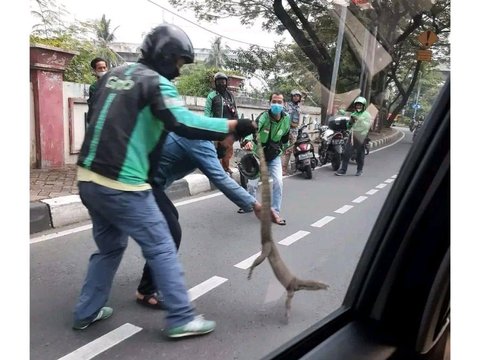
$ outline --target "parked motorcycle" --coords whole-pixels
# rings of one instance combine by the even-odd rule
[[[310,124],[304,124],[298,128],[298,132],[296,140],[293,146],[293,151],[295,167],[295,171],[301,171],[306,179],[312,179],[312,172],[318,164],[318,161],[315,156],[314,148],[313,143],[310,138],[307,132],[303,130]]]
[[[339,169],[341,162],[341,156],[344,151],[345,141],[348,134],[347,125],[350,119],[348,116],[341,115],[330,118],[327,125],[322,126],[320,129],[320,143],[318,151],[320,165],[323,165],[330,162],[333,170],[335,171]]]

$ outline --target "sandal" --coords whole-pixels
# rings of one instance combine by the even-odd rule
[[[149,295],[144,295],[143,299],[141,299],[137,297],[136,302],[141,305],[152,309],[161,310],[166,310],[166,307],[163,298],[159,298],[156,294],[153,294]],[[151,303],[150,300],[153,299],[157,302],[155,303]]]
[[[249,213],[253,211],[253,209],[249,210],[244,210],[240,208],[240,209],[236,212],[240,214]]]
[[[272,214],[272,222],[278,225],[286,225],[286,220],[281,218],[278,216],[273,216]]]

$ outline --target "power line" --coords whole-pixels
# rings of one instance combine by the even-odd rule
[[[164,10],[169,12],[174,15],[198,27],[206,31],[216,35],[222,38],[224,38],[228,40],[245,44],[253,46],[258,46],[258,47],[272,50],[275,48],[264,46],[260,46],[260,45],[242,41],[231,38],[228,37],[208,29],[184,17],[179,15],[164,7],[150,0],[146,0],[149,2],[156,6],[157,6]]]

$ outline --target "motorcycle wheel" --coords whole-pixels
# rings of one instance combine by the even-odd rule
[[[336,153],[333,153],[332,156],[331,160],[331,164],[333,171],[337,171],[339,169],[341,161],[341,157],[340,154]]]
[[[305,169],[304,173],[305,179],[312,179],[312,168],[309,166],[308,165]]]

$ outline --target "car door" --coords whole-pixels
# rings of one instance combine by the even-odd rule
[[[341,307],[336,311],[263,359],[444,359],[449,358],[450,348],[450,83],[448,79],[425,121],[422,136],[415,141],[382,208],[357,267]]]

